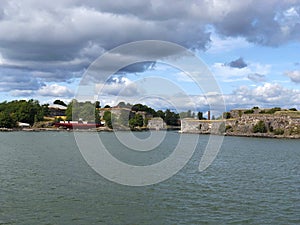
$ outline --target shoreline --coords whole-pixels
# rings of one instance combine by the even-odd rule
[[[99,129],[100,128],[86,129],[74,129],[76,130],[70,129],[48,128],[0,128],[0,133],[3,132],[114,132],[114,130],[106,127],[102,127]],[[209,135],[216,135],[234,137],[241,137],[256,138],[260,138],[281,139],[300,139],[300,135],[292,135],[288,136],[284,135],[277,135],[266,133],[233,133],[215,134],[208,133],[190,132],[182,132],[181,130],[177,130],[179,134],[188,134]],[[136,129],[131,131],[135,132],[154,131],[177,131],[173,129],[168,130],[168,129],[157,130],[145,128],[141,129]],[[124,130],[120,129],[116,131],[130,131],[128,130]]]

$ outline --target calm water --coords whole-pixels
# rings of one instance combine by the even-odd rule
[[[21,132],[0,133],[0,224],[226,224],[300,224],[300,140],[285,140],[226,137],[218,157],[208,169],[201,173],[197,171],[199,162],[208,136],[200,136],[199,143],[196,153],[186,166],[176,175],[164,182],[154,185],[143,187],[133,187],[123,186],[107,181],[91,169],[83,159],[77,147],[72,133],[64,132],[43,132],[39,133]],[[167,138],[158,149],[159,155],[152,150],[147,157],[141,153],[137,154],[126,150],[115,139],[112,133],[101,133],[100,135],[111,148],[112,154],[128,162],[135,158],[137,164],[148,164],[142,161],[148,159],[153,163],[168,155],[180,134],[173,132],[168,132]],[[147,136],[147,133],[139,133],[138,136]]]

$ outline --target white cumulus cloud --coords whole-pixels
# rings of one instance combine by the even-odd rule
[[[68,87],[56,84],[52,84],[41,87],[36,93],[39,95],[44,96],[62,97],[67,97],[65,96],[72,97],[73,95],[73,93]]]
[[[300,83],[300,71],[289,71],[284,74],[289,77],[291,80],[292,81],[296,83]]]

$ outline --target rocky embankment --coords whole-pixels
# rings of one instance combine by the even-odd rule
[[[230,136],[260,137],[275,138],[300,138],[300,112],[285,112],[277,112],[273,114],[244,114],[237,118],[233,118],[225,120],[206,120],[184,119],[181,122],[181,132],[184,133],[212,134],[220,134]]]

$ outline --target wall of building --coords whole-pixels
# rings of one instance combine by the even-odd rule
[[[225,120],[200,120],[194,119],[186,118],[181,120],[181,132],[186,133],[191,133],[208,134],[213,133],[211,134],[216,134],[223,133],[222,131],[222,127],[226,128],[225,127]],[[224,129],[223,129],[224,131],[226,130]]]
[[[150,129],[157,130],[159,130],[166,129],[166,125],[162,118],[158,117],[154,117],[156,118],[149,119],[147,127]]]

